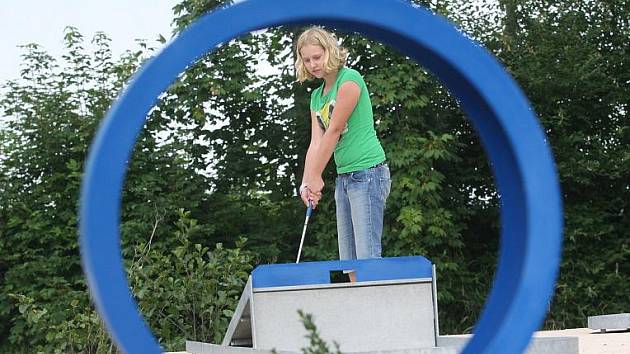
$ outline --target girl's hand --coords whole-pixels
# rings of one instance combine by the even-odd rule
[[[310,200],[313,210],[317,208],[318,203],[321,198],[321,192],[317,193],[315,193],[309,190],[309,194],[308,199]]]
[[[321,196],[321,193],[324,187],[324,182],[321,176],[312,179],[307,182],[309,191],[313,193]]]
[[[306,207],[307,206],[308,207],[310,202],[311,208],[315,209],[318,203],[321,198],[321,192],[319,193],[314,193],[309,189],[307,185],[302,185],[300,188],[300,196]]]
[[[323,179],[319,176],[307,182],[308,188],[306,188],[309,193],[308,198],[311,202],[314,210],[322,196],[322,190],[324,186]]]
[[[303,184],[300,188],[300,196],[304,204],[308,207],[309,201],[309,197],[310,193],[307,185],[305,184]]]

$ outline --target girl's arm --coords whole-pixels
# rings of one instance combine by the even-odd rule
[[[347,122],[359,99],[360,93],[360,89],[356,82],[348,81],[341,85],[338,91],[335,105],[330,122],[330,125],[321,138],[318,144],[309,146],[310,157],[307,152],[307,162],[305,165],[305,170],[303,182],[308,184],[308,189],[313,193],[320,193],[324,185],[321,175],[326,165],[330,159],[341,134],[345,128]]]
[[[324,134],[323,129],[319,125],[317,121],[316,113],[313,111],[311,111],[311,137],[309,146],[307,150],[305,161],[305,165],[304,172],[302,180],[302,186],[307,185],[307,171],[310,169],[315,151],[319,145]],[[300,195],[305,204],[308,205],[308,190],[304,191],[304,190],[301,186],[300,191]]]

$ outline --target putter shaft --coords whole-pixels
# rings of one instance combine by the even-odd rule
[[[296,263],[299,263],[300,258],[304,240],[305,238],[306,231],[307,229],[308,221],[312,212],[312,207],[310,201],[308,206],[304,223],[303,230],[299,247]]]

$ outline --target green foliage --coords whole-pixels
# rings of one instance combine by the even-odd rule
[[[175,235],[178,245],[168,252],[152,246],[152,239],[134,246],[135,257],[130,261],[127,270],[132,291],[144,317],[165,350],[178,350],[185,346],[185,340],[193,340],[220,343],[251,269],[252,254],[244,249],[246,239],[237,240],[237,248],[227,249],[218,243],[213,250],[189,240],[199,227],[196,220],[190,217],[190,212],[180,210]],[[45,305],[41,301],[22,294],[7,294],[17,307],[20,315],[20,320],[12,330],[9,340],[13,352],[62,353],[110,353],[116,350],[96,312],[87,299],[87,293],[84,286],[81,290],[64,292],[64,298]],[[56,308],[61,302],[65,307],[65,311]]]
[[[297,84],[294,77],[292,45],[302,28],[281,26],[234,39],[189,67],[161,97],[149,114],[129,165],[121,204],[121,245],[134,293],[152,329],[167,348],[180,349],[184,338],[218,342],[251,265],[295,260],[305,209],[296,196],[309,137],[309,95],[316,83]],[[624,311],[628,305],[629,257],[630,146],[629,97],[630,4],[626,1],[549,2],[505,0],[483,3],[451,0],[444,2],[413,1],[453,20],[500,59],[533,103],[557,160],[565,207],[565,245],[560,278],[546,326],[556,328],[583,326],[587,315]],[[130,76],[154,51],[147,43],[113,60],[106,35],[98,34],[92,40],[95,49],[89,53],[79,32],[70,27],[65,34],[66,52],[59,61],[34,44],[25,46],[20,80],[5,82],[0,100],[0,341],[0,352],[21,352],[25,347],[47,352],[107,352],[112,345],[88,299],[78,251],[77,216],[78,196],[88,148],[99,122]],[[350,52],[349,64],[363,74],[370,90],[378,132],[388,157],[393,183],[385,214],[384,256],[423,254],[437,264],[441,329],[443,333],[470,332],[490,288],[497,258],[500,228],[499,196],[482,146],[454,97],[428,71],[390,48],[353,33],[337,32]],[[305,260],[337,259],[334,201],[332,195],[335,173],[331,163],[324,173],[325,195],[309,225],[304,251]],[[183,0],[173,8],[178,32],[205,12],[230,1]],[[329,352],[313,337],[313,351]],[[265,61],[274,71],[260,70]]]
[[[179,244],[170,251],[151,249],[151,242],[135,247],[136,256],[128,268],[132,289],[143,315],[164,348],[177,351],[185,346],[185,340],[194,340],[211,343],[220,343],[227,328],[251,269],[252,254],[244,249],[245,239],[238,239],[235,249],[226,249],[219,242],[211,252],[208,247],[190,241],[190,236],[196,232],[199,227],[196,220],[190,217],[191,213],[181,210],[175,234]]]
[[[630,63],[627,50],[630,46],[630,5],[627,1],[613,2],[588,1],[578,2],[554,2],[550,8],[532,0],[520,4],[517,8],[512,1],[502,1],[511,22],[505,25],[515,29],[504,34],[510,45],[500,55],[532,101],[546,130],[557,161],[564,196],[565,214],[565,244],[563,261],[556,294],[547,325],[553,327],[585,326],[587,316],[605,313],[623,312],[630,294],[627,289],[620,285],[630,281],[629,250],[630,219],[627,213],[630,201],[630,167],[629,152],[630,140],[628,115],[630,84],[627,67]]]
[[[9,339],[1,341],[0,351],[7,352],[3,345],[34,345],[45,339],[42,333],[32,331],[27,328],[16,307],[7,294],[11,293],[23,295],[25,299],[33,299],[35,305],[50,304],[44,309],[59,322],[68,316],[67,310],[72,300],[79,299],[86,303],[84,279],[81,274],[78,254],[76,210],[82,169],[88,143],[99,120],[115,93],[125,79],[113,65],[108,65],[110,55],[108,39],[100,34],[94,37],[95,51],[87,55],[83,49],[81,36],[74,28],[67,28],[65,41],[68,54],[63,57],[63,68],[36,45],[26,45],[21,80],[8,82],[5,87],[7,93],[0,98],[0,105],[4,116],[12,118],[5,121],[1,149],[0,175],[4,182],[0,205],[0,216],[2,232],[2,255],[0,259],[0,288],[0,337]]]
[[[82,37],[75,29],[69,28],[66,37],[68,52],[63,58],[63,67],[35,45],[27,45],[22,79],[6,83],[7,92],[0,100],[0,106],[7,119],[1,131],[3,139],[0,148],[0,177],[3,182],[0,207],[1,244],[0,276],[0,352],[14,352],[28,346],[39,347],[46,341],[46,332],[29,328],[16,303],[8,294],[18,294],[50,313],[50,322],[44,328],[55,328],[61,333],[60,327],[79,321],[69,309],[72,299],[80,301],[79,309],[84,309],[88,302],[84,279],[80,266],[78,247],[77,218],[78,195],[87,149],[99,121],[129,76],[148,55],[150,49],[127,53],[117,62],[112,61],[107,38],[103,34],[95,36],[96,49],[92,54],[84,50]],[[128,260],[134,256],[134,247],[150,234],[156,249],[164,252],[178,246],[176,221],[180,218],[177,210],[184,208],[199,210],[205,199],[206,180],[203,175],[189,173],[190,158],[179,149],[180,142],[161,142],[158,134],[164,129],[163,110],[160,105],[152,111],[144,131],[140,135],[123,194],[122,222],[121,226],[123,254]],[[217,243],[209,237],[215,230],[212,224],[199,225],[189,236],[192,242],[208,247]],[[232,246],[238,237],[229,240]]]
[[[46,307],[35,302],[33,298],[20,294],[8,294],[18,306],[22,321],[13,330],[9,341],[13,344],[11,348],[13,353],[95,353],[111,353],[116,350],[96,312],[86,301],[85,292],[76,292],[77,298],[73,299],[67,304],[64,319],[59,319],[59,314],[52,312]],[[22,339],[31,337],[35,340],[27,342]]]

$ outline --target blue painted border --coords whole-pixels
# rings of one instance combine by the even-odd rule
[[[432,263],[423,256],[410,256],[408,257],[395,257],[372,259],[336,261],[326,261],[280,264],[261,265],[255,268],[252,274],[252,284],[254,288],[274,287],[304,285],[330,284],[330,271],[349,270],[355,270],[356,280],[360,282],[367,281],[380,281],[405,279],[432,278]]]
[[[158,353],[162,350],[142,319],[129,290],[121,257],[119,228],[121,196],[127,162],[131,157],[135,141],[156,98],[191,64],[223,43],[254,30],[286,24],[323,24],[344,30],[357,31],[396,48],[417,61],[436,75],[459,100],[480,136],[490,160],[501,197],[501,243],[499,263],[494,285],[475,330],[475,335],[462,353],[520,353],[525,349],[533,331],[542,323],[558,272],[561,251],[562,209],[558,182],[552,156],[542,129],[522,92],[491,55],[465,37],[450,23],[422,8],[398,0],[320,0],[315,7],[311,1],[293,0],[248,0],[205,15],[185,30],[137,73],[109,112],[98,132],[89,155],[82,191],[80,213],[81,248],[83,265],[96,306],[119,347],[127,353]]]

